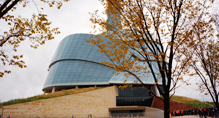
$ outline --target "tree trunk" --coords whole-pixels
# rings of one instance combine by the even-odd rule
[[[216,94],[215,99],[216,97],[216,101],[215,105],[217,108],[217,110],[219,110],[218,99],[218,94]],[[216,88],[215,87],[215,89],[216,89]]]
[[[170,106],[169,102],[170,104],[169,92],[166,96],[166,93],[164,97],[163,95],[164,99],[164,118],[170,118],[170,108],[169,108]]]

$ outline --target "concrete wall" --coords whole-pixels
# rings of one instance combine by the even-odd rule
[[[105,117],[109,117],[109,112],[108,108],[117,106],[116,105],[116,97],[118,94],[117,87],[115,86],[111,86],[113,87],[108,87],[101,89],[91,91],[87,92],[70,95],[54,98],[42,100],[31,102],[12,105],[6,106],[4,106],[4,118],[8,116],[9,114],[13,117],[39,117],[37,116],[44,117],[69,117],[73,116],[80,117],[87,117],[90,113],[92,116]]]
[[[164,111],[160,109],[148,107],[146,107],[145,112],[145,114],[146,118],[164,118]]]

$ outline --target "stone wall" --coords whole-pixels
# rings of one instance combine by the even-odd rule
[[[90,114],[93,116],[105,117],[109,117],[109,112],[108,108],[117,106],[116,105],[116,97],[118,94],[117,87],[115,86],[111,86],[113,87],[108,87],[91,91],[70,95],[54,98],[42,100],[31,102],[12,105],[6,106],[4,106],[4,118],[8,116],[9,114],[13,117],[19,116],[24,117],[29,117],[28,115],[36,117],[69,117],[73,116],[80,117],[86,117]]]

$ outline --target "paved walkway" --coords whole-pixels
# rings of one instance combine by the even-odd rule
[[[200,117],[196,115],[192,116],[194,115],[190,116],[189,116],[185,115],[187,116],[172,116],[172,118],[198,118]]]
[[[172,116],[172,118],[201,118],[197,115],[188,115],[190,116],[186,115],[184,116]],[[206,117],[209,118],[213,118],[211,117]]]

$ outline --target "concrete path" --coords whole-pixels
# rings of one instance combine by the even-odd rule
[[[172,118],[201,118],[197,115],[193,115],[189,116],[185,115],[187,116],[172,116]]]
[[[188,115],[190,116],[186,115],[184,116],[172,116],[172,118],[201,118],[197,115]],[[206,117],[209,118],[213,118],[211,117]]]

